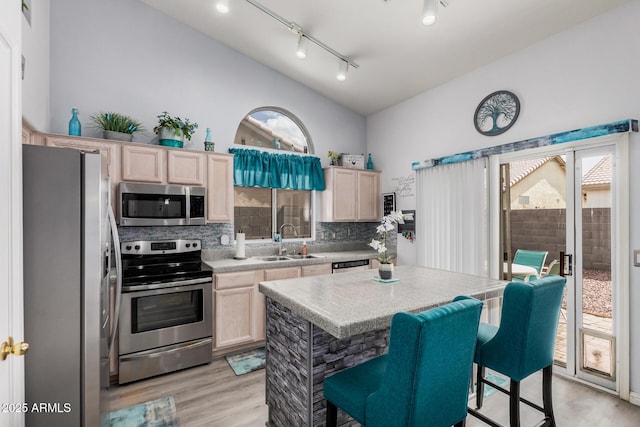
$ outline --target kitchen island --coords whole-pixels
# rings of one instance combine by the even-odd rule
[[[325,406],[322,387],[324,378],[336,372],[386,353],[391,317],[398,312],[419,312],[450,302],[456,295],[469,295],[484,301],[500,297],[507,282],[475,276],[413,266],[400,266],[395,269],[394,278],[399,280],[391,283],[382,283],[372,280],[378,274],[375,270],[265,282],[260,283],[259,290],[267,297],[266,330],[266,400],[269,407],[269,425],[273,427],[306,426],[324,426]],[[339,410],[338,426],[349,423],[349,419]]]

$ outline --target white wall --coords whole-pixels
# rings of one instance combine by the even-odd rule
[[[50,0],[38,0],[30,3],[31,21],[30,25],[25,18],[21,16],[22,28],[22,54],[25,59],[25,71],[22,83],[22,96],[23,106],[22,117],[29,125],[33,129],[45,132],[49,130],[49,97],[50,93],[49,80],[49,62]]]
[[[295,114],[307,127],[315,147],[315,153],[328,165],[326,151],[331,150],[363,154],[366,142],[366,125],[365,118],[273,70],[268,68],[149,7],[140,1],[124,0],[55,0],[51,6],[51,132],[66,134],[72,106],[79,109],[83,136],[99,136],[99,131],[90,127],[89,116],[99,111],[117,111],[140,120],[148,130],[148,134],[133,140],[146,143],[155,136],[151,130],[157,123],[156,116],[163,111],[197,122],[199,126],[188,148],[202,149],[206,127],[211,128],[216,150],[225,152],[232,144],[238,124],[249,111],[262,106],[279,106]]]
[[[378,167],[384,170],[382,192],[394,191],[392,178],[411,174],[411,162],[467,151],[624,119],[640,118],[640,93],[638,89],[640,66],[638,22],[640,18],[640,1],[633,0],[607,13],[432,90],[421,94],[396,106],[367,117],[367,150],[372,153]],[[502,89],[511,90],[519,97],[521,104],[520,117],[514,126],[504,134],[493,137],[482,136],[475,131],[472,118],[476,107],[486,94]],[[640,171],[632,165],[640,164],[640,139],[634,134],[631,145],[631,248],[640,248],[640,196]],[[631,390],[640,391],[640,310],[632,310],[631,375]],[[631,268],[631,307],[640,306],[640,268]],[[398,209],[415,209],[415,196],[399,198]],[[413,246],[400,246],[399,259],[415,257]],[[417,239],[429,237],[420,235],[418,230]]]

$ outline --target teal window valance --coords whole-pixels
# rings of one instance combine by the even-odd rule
[[[237,186],[290,189],[297,190],[325,190],[325,185],[323,172],[319,157],[305,156],[289,154],[280,154],[250,149],[229,148],[229,152],[234,155],[234,169],[233,173],[234,185]]]

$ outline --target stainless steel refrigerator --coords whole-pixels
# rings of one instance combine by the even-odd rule
[[[74,149],[31,146],[24,145],[23,150],[24,290],[25,341],[31,345],[25,357],[25,399],[29,409],[26,414],[26,427],[47,426],[99,426],[102,413],[108,412],[110,319],[109,314],[109,278],[111,247],[111,223],[116,224],[110,217],[109,180],[105,161],[99,153],[84,153]]]

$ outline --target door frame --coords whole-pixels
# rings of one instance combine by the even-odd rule
[[[17,3],[3,2],[0,6],[0,47],[3,51],[0,76],[2,76],[1,86],[8,89],[8,96],[1,101],[0,110],[0,141],[0,192],[2,199],[9,202],[5,207],[0,209],[0,256],[2,268],[0,272],[0,342],[6,341],[11,335],[16,343],[24,340],[23,319],[23,294],[22,211],[22,116],[21,99],[22,95],[21,74],[21,10]],[[9,404],[22,404],[24,400],[24,358],[11,355],[4,361],[0,361],[3,384],[0,401]],[[11,426],[23,427],[25,422],[23,408],[14,406],[6,413],[0,413],[0,427]]]
[[[612,265],[612,275],[616,277],[614,294],[617,319],[614,326],[616,331],[616,359],[617,382],[616,391],[621,399],[628,401],[630,397],[630,312],[629,289],[629,257],[630,251],[629,232],[630,226],[629,205],[629,133],[619,133],[583,140],[535,148],[492,156],[490,163],[490,194],[494,195],[490,198],[491,230],[491,259],[502,260],[499,249],[500,229],[500,164],[533,157],[562,154],[562,152],[615,145],[615,187],[613,197],[615,205],[615,225],[612,231],[612,252],[616,261],[614,268]],[[570,375],[569,378],[606,391],[610,390]],[[569,375],[563,370],[556,370],[559,375]],[[567,199],[574,196],[567,194]],[[497,263],[495,269],[499,271]]]

